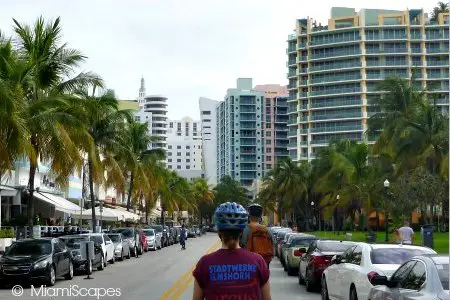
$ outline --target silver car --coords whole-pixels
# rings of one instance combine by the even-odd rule
[[[108,235],[108,236],[112,241],[114,245],[114,254],[115,258],[120,260],[122,262],[125,256],[128,259],[132,258],[131,257],[130,248],[130,243],[128,239],[123,236],[123,234],[119,233],[111,233],[106,235]]]
[[[432,255],[430,256],[417,256],[412,258],[397,269],[390,279],[385,276],[376,275],[371,278],[371,282],[374,286],[370,291],[368,299],[372,300],[385,299],[423,300],[432,299],[449,300],[449,256],[444,256]]]
[[[154,250],[161,249],[161,236],[157,234],[155,230],[153,229],[143,229],[142,231],[145,235],[147,238],[147,245],[148,249],[146,250]]]

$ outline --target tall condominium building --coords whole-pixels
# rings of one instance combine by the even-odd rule
[[[322,25],[309,18],[297,20],[295,34],[289,35],[287,52],[289,107],[289,155],[296,160],[312,159],[319,148],[325,146],[333,139],[347,139],[372,142],[376,137],[368,138],[364,133],[367,128],[367,119],[377,111],[376,104],[380,94],[375,87],[377,83],[389,76],[399,76],[409,80],[414,70],[417,80],[415,84],[428,88],[439,99],[437,103],[448,112],[449,94],[449,13],[440,14],[437,21],[430,21],[422,9],[400,11],[369,9],[363,9],[356,13],[354,8],[332,8],[328,25]]]
[[[166,162],[168,168],[176,171],[179,175],[188,179],[192,179],[198,177],[203,177],[202,164],[203,163],[202,156],[201,121],[195,121],[189,117],[185,117],[180,120],[168,120],[167,143],[167,155]]]
[[[224,101],[220,102],[217,108],[217,181],[227,175],[239,182],[245,186],[250,187],[255,179],[262,177],[264,168],[263,121],[263,114],[264,92],[256,91],[252,89],[252,78],[239,78],[237,81],[237,87],[228,89]]]
[[[139,112],[135,113],[135,120],[143,123],[147,122],[151,135],[154,136],[159,137],[160,140],[155,142],[150,145],[150,149],[159,148],[166,150],[167,148],[167,98],[162,96],[157,95],[147,96],[145,93],[145,82],[143,77],[141,80],[141,86],[139,90],[139,96],[137,100],[139,104],[140,108]]]
[[[288,157],[289,155],[287,148],[289,142],[287,137],[288,127],[287,128],[288,116],[287,91],[286,86],[281,86],[277,84],[270,84],[266,85],[255,85],[254,90],[265,92],[264,93],[263,127],[264,145],[264,155],[265,173],[271,170],[275,165],[279,159]]]
[[[201,121],[203,165],[202,167],[204,172],[205,177],[207,180],[209,185],[214,186],[217,184],[217,162],[216,149],[217,145],[216,132],[217,128],[216,124],[217,106],[219,103],[219,101],[213,100],[207,98],[201,97],[199,100],[199,105]]]

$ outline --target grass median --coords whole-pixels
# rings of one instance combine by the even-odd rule
[[[433,232],[434,240],[434,250],[440,254],[449,254],[449,232]],[[345,240],[346,238],[345,232],[319,231],[315,232],[310,233],[318,237],[336,240]],[[347,232],[352,234],[351,240],[358,242],[366,242],[366,232]],[[421,233],[416,231],[414,238],[414,245],[423,245]],[[376,232],[377,243],[385,243],[385,232]],[[390,233],[389,236],[389,243],[395,243],[394,234]]]

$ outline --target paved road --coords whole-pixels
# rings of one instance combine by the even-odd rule
[[[0,289],[0,299],[47,299],[51,296],[57,296],[53,299],[126,299],[141,300],[158,299],[163,300],[192,299],[192,286],[193,280],[191,274],[196,262],[203,254],[213,251],[219,247],[219,240],[215,234],[211,233],[199,238],[187,240],[187,250],[181,251],[178,245],[171,246],[160,251],[146,253],[142,256],[110,265],[103,271],[93,273],[93,280],[84,280],[85,276],[76,276],[72,281],[58,280],[53,289],[46,289],[47,297],[37,297],[35,292],[43,292],[39,287],[24,289],[22,297],[12,297],[11,289]],[[304,286],[299,286],[296,277],[287,277],[278,261],[274,261],[271,265],[271,279],[273,299],[296,299],[300,297],[305,300],[318,300],[321,295],[306,293]],[[84,293],[90,293],[91,296],[75,296],[75,292]],[[102,297],[96,297],[93,293],[103,293]],[[72,296],[67,295],[72,287]],[[107,292],[113,296],[105,296]],[[64,290],[55,288],[66,288]],[[58,291],[59,296],[54,293]],[[63,297],[62,292],[66,293]]]

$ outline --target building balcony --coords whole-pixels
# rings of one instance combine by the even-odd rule
[[[362,100],[341,100],[337,101],[329,100],[331,101],[312,102],[311,107],[312,109],[323,108],[333,107],[346,106],[353,106],[362,105]]]
[[[311,56],[310,60],[329,59],[334,59],[338,57],[354,56],[358,56],[362,54],[361,53],[359,50],[355,50],[355,51],[350,50],[348,51],[336,51],[329,53],[320,53],[311,55]]]
[[[354,113],[353,114],[349,113],[343,113],[345,112],[337,114],[321,115],[313,115],[311,116],[312,120],[324,120],[345,119],[358,118],[362,118],[362,114]]]
[[[310,97],[325,95],[341,94],[352,93],[359,93],[361,92],[361,88],[359,87],[355,87],[353,88],[339,88],[322,90],[318,90],[310,92]]]
[[[333,82],[353,81],[359,81],[362,79],[360,74],[352,76],[338,76],[340,75],[332,76],[327,77],[329,78],[318,79],[314,79],[311,81],[311,85],[318,85],[325,84]]]
[[[361,68],[361,63],[357,62],[359,63],[336,63],[325,65],[314,66],[310,67],[310,71],[311,73],[316,72],[325,71],[327,72],[335,70],[350,69]]]
[[[331,133],[336,132],[355,131],[362,131],[364,127],[360,126],[336,126],[334,127],[319,127],[311,128],[311,132],[314,133]]]

